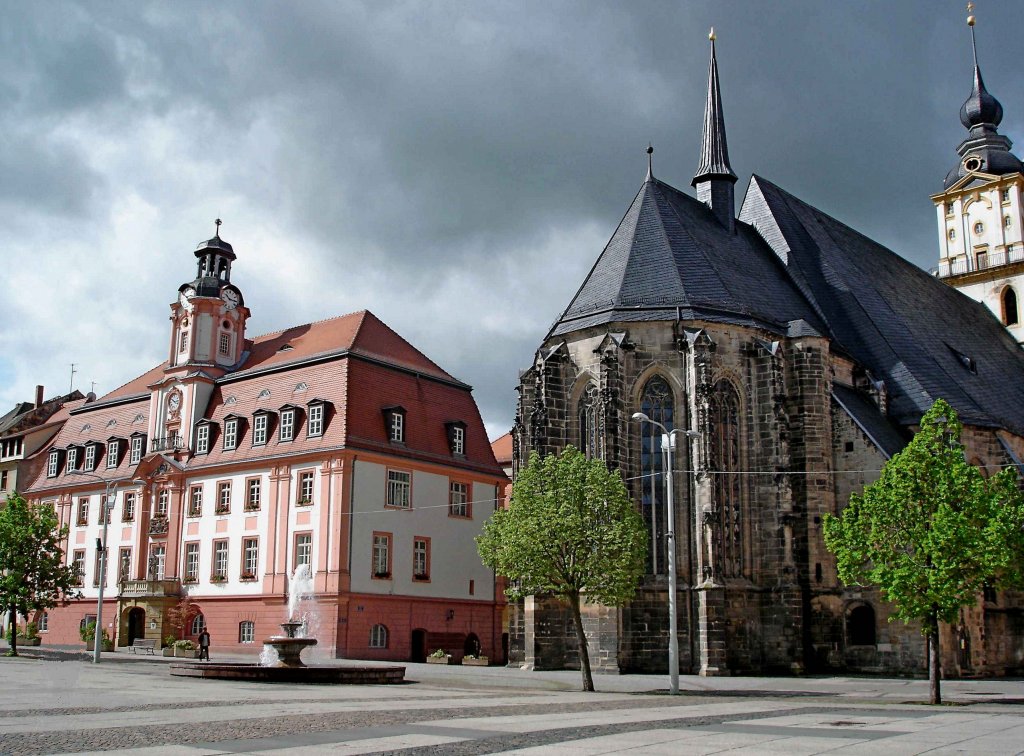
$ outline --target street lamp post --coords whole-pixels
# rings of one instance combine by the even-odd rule
[[[677,578],[674,511],[673,462],[674,436],[679,433],[691,439],[700,435],[694,430],[677,429],[669,430],[662,423],[652,420],[645,413],[637,412],[632,415],[633,420],[642,423],[648,423],[662,430],[661,444],[665,457],[665,469],[666,501],[668,572],[669,578],[668,595],[669,607],[669,660],[670,694],[677,695],[679,690],[678,638],[677,625],[677,608],[676,604]]]
[[[107,553],[107,541],[108,525],[113,504],[111,500],[111,492],[122,480],[117,479],[108,481],[97,475],[93,475],[85,472],[75,471],[68,474],[93,479],[104,483],[105,487],[102,509],[102,533],[100,549],[99,582],[94,640],[93,663],[98,665],[101,659],[102,637],[103,628],[102,621],[103,598],[106,579]]]

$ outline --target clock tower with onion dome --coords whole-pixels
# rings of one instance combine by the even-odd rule
[[[203,416],[216,379],[240,366],[245,356],[245,325],[250,313],[245,306],[241,292],[231,281],[231,267],[236,258],[232,245],[221,238],[218,231],[222,221],[217,219],[215,236],[199,244],[194,253],[197,260],[196,279],[179,286],[177,300],[170,305],[171,334],[168,359],[163,378],[151,386],[152,396],[150,437],[152,441],[150,451],[171,451],[187,448],[194,423]]]

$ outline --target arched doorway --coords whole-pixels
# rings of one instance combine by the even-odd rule
[[[426,630],[422,629],[413,629],[411,637],[411,652],[410,661],[417,663],[425,663],[427,654],[426,647],[427,638]]]
[[[465,638],[463,651],[464,655],[471,655],[476,657],[480,657],[481,645],[478,636],[474,633],[470,632]]]
[[[144,638],[145,632],[145,609],[136,607],[129,610],[128,614],[127,631],[127,645],[131,646],[135,640]]]

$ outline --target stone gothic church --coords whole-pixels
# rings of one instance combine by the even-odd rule
[[[696,198],[648,174],[611,239],[521,376],[514,434],[514,464],[518,470],[531,452],[556,453],[570,443],[621,471],[650,532],[648,570],[634,601],[620,609],[590,605],[586,615],[591,658],[597,671],[665,672],[668,631],[665,470],[660,431],[630,418],[639,411],[677,433],[674,461],[675,542],[678,584],[680,672],[708,675],[813,671],[925,672],[925,645],[918,628],[887,622],[889,610],[876,591],[843,587],[822,538],[821,516],[842,511],[851,494],[876,479],[887,460],[907,443],[923,413],[941,396],[957,409],[966,427],[962,440],[969,461],[995,469],[1024,459],[1024,352],[987,309],[863,235],[756,175],[750,181],[737,218],[713,39],[698,170],[692,180]],[[947,675],[998,674],[1024,670],[1024,599],[1019,595],[992,592],[942,633]],[[539,595],[512,607],[512,661],[537,668],[578,667],[578,650],[569,614],[558,603]]]

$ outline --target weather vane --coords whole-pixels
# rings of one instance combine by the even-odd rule
[[[215,231],[215,236],[219,237],[219,229],[222,224],[222,223],[221,219],[217,218],[215,221],[216,230]]]
[[[968,14],[967,22],[969,26],[974,27],[976,19],[973,14],[975,6],[974,3],[969,1],[966,6]]]

